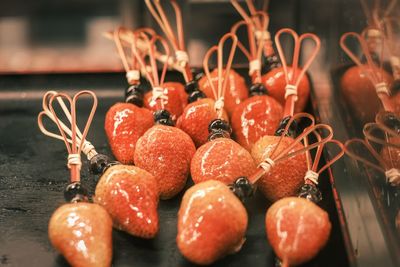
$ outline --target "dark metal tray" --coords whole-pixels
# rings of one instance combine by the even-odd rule
[[[66,261],[50,245],[47,235],[48,221],[53,211],[64,202],[63,190],[68,180],[68,172],[65,166],[66,158],[66,151],[63,143],[48,138],[39,131],[36,121],[38,113],[41,109],[41,98],[45,90],[52,89],[73,94],[72,90],[89,89],[95,91],[99,98],[99,106],[88,137],[100,153],[110,154],[103,127],[105,113],[112,104],[123,99],[124,77],[119,72],[106,74],[78,74],[12,75],[3,76],[0,80],[0,266],[67,266]],[[161,201],[159,206],[160,232],[154,240],[142,240],[118,231],[113,231],[113,266],[192,266],[180,254],[175,243],[177,214],[182,194],[172,200]],[[246,241],[240,252],[218,261],[214,266],[274,266],[274,254],[266,239],[264,219],[267,207],[271,204],[258,193],[247,205],[249,221]],[[324,197],[321,205],[329,213],[332,224],[332,233],[327,245],[316,258],[304,266],[349,266],[349,261],[346,251],[347,246],[341,233],[346,226],[341,214],[335,208],[340,206],[336,191],[332,190],[333,178],[326,172],[321,179],[320,187]],[[93,191],[98,177],[89,174],[86,162],[82,169],[82,180]]]

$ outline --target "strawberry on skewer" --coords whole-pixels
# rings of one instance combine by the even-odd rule
[[[170,113],[165,109],[170,99],[165,95],[164,80],[168,64],[164,64],[160,77],[159,77],[155,56],[156,46],[156,42],[160,42],[164,50],[167,57],[169,56],[169,46],[161,36],[155,35],[149,41],[148,51],[149,59],[149,68],[143,59],[138,59],[139,63],[145,71],[147,77],[152,87],[152,102],[156,108],[154,114],[154,118],[156,125],[147,130],[145,134],[138,140],[135,150],[134,159],[135,165],[151,173],[156,177],[161,199],[167,199],[172,198],[184,188],[189,172],[190,164],[192,157],[195,152],[195,147],[190,137],[183,131],[173,126],[174,123]]]
[[[158,233],[158,218],[157,209],[159,197],[157,181],[151,174],[137,167],[122,165],[118,162],[111,161],[106,155],[98,154],[95,148],[89,141],[85,139],[86,133],[82,134],[76,126],[76,144],[79,148],[82,143],[82,151],[87,157],[90,163],[90,168],[93,173],[101,175],[95,191],[94,201],[106,209],[113,221],[114,227],[139,237],[146,238],[152,238]],[[61,120],[57,120],[51,110],[49,100],[53,96],[58,94],[53,91],[49,91],[43,98],[43,110],[38,117],[38,122],[40,130],[46,135],[62,140],[63,136],[58,135],[48,131],[44,126],[43,119],[46,116],[60,127],[71,139],[66,140],[71,143],[72,135],[71,131]],[[72,122],[71,114],[65,104],[61,97],[55,97],[69,122]],[[97,104],[97,97],[90,91],[86,93],[91,95]]]
[[[340,40],[340,46],[356,65],[348,70],[346,72],[341,79],[341,90],[350,107],[354,112],[356,117],[363,123],[373,121],[382,104],[384,110],[394,112],[394,104],[390,99],[390,84],[392,83],[393,79],[390,74],[383,70],[383,64],[381,60],[378,63],[374,62],[372,55],[368,47],[368,44],[365,38],[365,30],[361,35],[354,32],[350,32],[343,34]],[[346,44],[350,38],[354,39],[361,49],[366,60],[365,64],[354,54]],[[383,55],[383,46],[380,47],[380,59]],[[383,42],[383,37],[381,37],[381,42]],[[368,109],[364,108],[368,105]]]
[[[261,59],[263,42],[257,42],[254,34],[255,30],[254,24],[248,21],[240,21],[232,27],[231,31],[234,35],[242,25],[246,27],[249,47],[248,50],[243,43],[238,40],[238,46],[249,60],[249,74],[252,80],[252,84],[250,88],[250,97],[238,105],[232,115],[232,127],[237,141],[245,148],[249,150],[258,139],[266,135],[273,135],[279,124],[283,112],[282,107],[275,99],[268,95],[267,90],[261,82]],[[263,13],[258,14],[263,18],[263,23],[267,24],[267,19]]]
[[[197,183],[211,179],[217,180],[227,184],[232,182],[237,177],[244,175],[249,175],[255,170],[255,165],[250,153],[230,138],[231,132],[231,128],[228,122],[224,119],[224,97],[228,84],[227,78],[230,70],[237,45],[237,38],[234,34],[228,33],[223,36],[219,42],[218,46],[214,46],[207,52],[203,62],[206,77],[211,81],[211,76],[208,65],[208,62],[212,54],[217,53],[217,64],[218,82],[216,86],[210,82],[213,92],[215,101],[214,108],[218,118],[210,122],[208,128],[209,134],[208,139],[209,141],[198,148],[192,160],[191,167],[191,175],[194,182]],[[224,45],[229,39],[233,40],[226,66],[224,72],[223,59],[223,53]]]
[[[304,178],[304,184],[298,192],[298,197],[287,197],[279,200],[272,205],[267,211],[265,220],[267,237],[270,243],[278,257],[282,262],[282,266],[296,266],[308,261],[316,256],[329,239],[331,227],[328,214],[317,205],[322,199],[321,193],[317,187],[319,175],[325,170],[342,157],[344,153],[344,147],[339,141],[327,138],[323,142],[319,132],[313,132],[318,143],[320,144],[316,147],[315,158],[313,160],[309,149],[306,153],[308,169]],[[337,146],[339,150],[337,154],[322,167],[317,171],[322,155],[323,149],[329,144]],[[305,147],[309,146],[308,136],[303,139]]]
[[[127,80],[130,86],[126,89],[125,103],[117,103],[110,108],[107,113],[105,119],[105,131],[112,151],[117,160],[125,164],[132,164],[135,147],[137,141],[142,134],[153,125],[153,120],[152,113],[148,109],[142,108],[143,104],[144,91],[143,87],[140,83],[140,69],[136,58],[144,56],[137,51],[137,42],[136,33],[128,32],[124,28],[119,28],[113,32],[114,41],[126,72]],[[127,34],[132,38],[132,42],[128,49],[124,48],[122,44],[121,37],[122,33]],[[141,30],[137,32],[143,32]]]
[[[319,129],[323,129],[327,128],[331,131],[330,127],[323,125],[315,125],[308,128],[298,137],[284,150],[273,153],[272,158],[267,157],[251,175],[247,176],[236,177],[231,184],[227,185],[215,179],[199,182],[189,189],[185,194],[178,213],[178,233],[176,238],[178,247],[183,256],[189,260],[197,264],[210,264],[227,255],[239,251],[244,242],[248,218],[247,213],[241,202],[245,202],[247,198],[251,197],[260,178],[274,169],[279,164],[287,159],[296,155],[301,154],[310,149],[314,148],[332,138],[332,134],[316,143],[307,145],[307,147],[297,146],[305,137]],[[303,115],[295,115],[289,122],[285,131],[287,131],[291,123],[302,116],[311,116],[302,114]],[[282,133],[281,140],[285,137]],[[282,181],[286,183],[289,181]]]
[[[67,148],[68,154],[68,163],[67,165],[70,170],[70,184],[65,188],[64,197],[69,203],[60,206],[52,215],[49,222],[48,231],[50,241],[55,248],[61,253],[72,266],[110,266],[112,259],[112,220],[104,208],[96,204],[89,203],[87,190],[82,185],[80,179],[81,160],[80,155],[83,148],[83,142],[77,142],[78,138],[76,122],[76,104],[78,99],[84,95],[94,96],[92,92],[86,91],[81,91],[71,99],[68,95],[53,93],[50,98],[46,96],[49,101],[49,111],[59,130],[60,135],[53,134],[53,136],[63,140]],[[62,98],[68,101],[71,126],[68,129],[71,139],[67,139],[67,134],[64,130],[59,120],[53,107],[53,100]],[[80,135],[82,139],[86,138],[97,104],[96,98],[94,100],[93,105],[84,130]],[[44,115],[39,115],[39,127],[40,125],[40,118]],[[65,104],[63,108],[68,109]]]

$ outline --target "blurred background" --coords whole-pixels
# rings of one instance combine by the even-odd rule
[[[120,25],[133,28],[144,26],[158,27],[148,11],[143,0],[38,0],[34,1],[18,0],[2,0],[0,4],[0,73],[53,72],[106,72],[123,70],[112,42],[104,37],[103,33],[114,29]],[[338,37],[343,32],[349,30],[357,31],[367,25],[359,1],[335,0],[288,0],[278,1],[271,0],[268,6],[271,19],[270,28],[272,33],[283,27],[292,27],[300,31],[313,31],[319,34],[323,40],[332,46],[327,56],[337,54],[338,46]],[[225,33],[230,30],[232,24],[241,19],[228,0],[182,0],[178,1],[183,10],[184,24],[190,57],[192,66],[200,66],[205,51]],[[328,62],[337,61],[337,57],[328,58]],[[242,61],[239,55],[238,62]]]

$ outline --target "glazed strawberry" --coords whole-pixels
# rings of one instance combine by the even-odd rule
[[[218,138],[205,144],[198,149],[193,157],[191,165],[191,175],[194,182],[197,183],[213,179],[227,184],[232,183],[240,176],[249,176],[255,171],[256,167],[254,161],[249,152],[233,140],[226,138]]]
[[[240,145],[249,150],[257,140],[263,136],[268,135],[273,135],[278,126],[283,115],[283,110],[281,105],[273,98],[265,95],[261,95],[257,96],[253,96],[247,99],[238,105],[233,114],[231,122],[233,131],[237,141]]]
[[[224,94],[225,100],[225,108],[229,115],[231,115],[238,104],[239,104],[243,101],[248,98],[248,92],[246,84],[245,79],[232,69],[231,69],[229,73],[229,81],[227,84],[227,89],[225,95]],[[199,81],[199,86],[202,92],[203,92],[210,98],[214,98],[211,86],[208,83],[206,76],[203,76]],[[211,79],[217,87],[218,79],[218,72],[215,68],[211,73]]]
[[[284,266],[296,266],[308,261],[317,255],[319,251],[323,248],[329,238],[331,227],[328,214],[314,203],[305,199],[296,197],[287,197],[276,202],[268,209],[265,221],[268,240],[278,257],[283,261]]]
[[[135,151],[134,160],[136,166],[150,172],[157,180],[161,199],[171,198],[181,191],[185,185],[190,169],[190,163],[195,151],[195,147],[190,137],[183,131],[175,127],[160,125],[156,125],[151,128],[138,140]]]
[[[354,116],[359,119],[362,124],[369,122],[373,122],[376,114],[377,114],[381,107],[381,105],[374,86],[368,78],[363,72],[362,68],[358,66],[353,66],[348,69],[341,78],[340,85],[343,97],[344,97],[350,109],[354,112]],[[383,79],[389,84],[391,84],[393,80],[391,76],[385,71],[376,69],[376,71],[383,75]]]
[[[273,202],[284,197],[294,196],[302,185],[304,181],[304,176],[307,170],[306,158],[305,154],[300,154],[278,163],[272,168],[270,172],[262,177],[257,184],[259,189],[267,198]],[[270,157],[279,140],[282,137],[272,136],[264,136],[255,143],[252,149],[251,154],[256,164],[260,164],[265,158]],[[293,139],[289,137],[284,137],[279,145],[275,154],[278,154],[293,142]],[[294,150],[301,149],[302,145],[299,144],[295,146]]]
[[[182,106],[182,110],[187,106],[188,102],[188,95],[185,91],[184,85],[182,83],[176,82],[165,82],[164,85],[169,90],[174,90],[178,92],[180,96]]]
[[[52,244],[65,258],[71,266],[78,267],[92,267],[111,266],[112,254],[112,221],[105,209],[98,205],[84,202],[64,204],[55,211],[50,219],[48,231],[49,231],[49,238]]]
[[[165,109],[169,111],[171,113],[172,117],[173,120],[176,121],[182,113],[184,104],[181,99],[182,97],[182,92],[174,86],[169,86],[163,85],[165,97],[169,99],[165,102]],[[153,111],[156,111],[158,108],[155,101],[152,101],[152,98],[153,94],[150,90],[150,92],[146,93],[144,97],[144,106]]]
[[[158,218],[157,209],[159,197],[157,181],[153,175],[135,166],[116,165],[107,169],[97,184],[94,198],[95,202],[104,207],[110,215],[116,228],[138,237],[145,238],[152,238],[158,233]]]
[[[129,103],[117,103],[108,110],[105,120],[105,130],[112,151],[117,160],[124,164],[132,164],[136,143],[140,136],[142,136],[154,123],[153,117],[152,113],[148,110]]]
[[[187,105],[177,123],[177,127],[178,127],[187,133],[192,139],[197,147],[202,145],[207,142],[208,134],[208,126],[212,120],[217,119],[217,113],[214,108],[215,100],[208,98],[204,98],[196,101]],[[223,119],[228,120],[228,117],[225,111],[223,113]]]
[[[283,68],[279,67],[274,69],[267,73],[262,76],[262,83],[267,89],[268,95],[276,99],[281,105],[285,105],[285,89],[286,85],[285,74]],[[310,95],[310,84],[309,80],[305,74],[301,80],[297,89],[298,98],[295,107],[295,113],[301,112],[305,110],[306,105]],[[288,73],[290,78],[293,74],[293,69],[290,67],[288,67]],[[298,72],[300,72],[302,68],[298,68]]]
[[[179,249],[183,256],[193,263],[204,265],[210,264],[227,255],[239,251],[245,240],[245,233],[247,226],[248,219],[246,210],[239,200],[229,189],[226,185],[218,181],[210,180],[195,185],[188,189],[183,197],[178,214],[178,232],[176,240]]]

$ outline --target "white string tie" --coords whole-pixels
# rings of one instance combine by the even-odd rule
[[[181,68],[182,66],[182,68],[186,66],[189,60],[188,53],[187,55],[186,51],[181,50],[177,50],[175,53],[175,56],[178,63]]]
[[[261,70],[261,61],[257,59],[255,60],[250,61],[249,66],[249,75],[251,75],[255,72]]]
[[[255,35],[258,40],[262,40],[267,41],[271,40],[271,36],[269,31],[263,31],[257,30],[256,32],[255,30]]]
[[[295,99],[296,102],[297,100],[297,87],[296,85],[288,84],[287,84],[285,88],[285,99],[291,95],[294,95]]]
[[[94,146],[93,146],[91,142],[85,140],[82,146],[82,151],[86,156],[87,154],[87,157],[90,161],[96,154],[97,156],[97,153]]]
[[[219,111],[223,109],[224,107],[224,97],[221,97],[215,101],[214,107],[216,111]]]
[[[380,31],[376,29],[369,29],[367,33],[367,37],[370,38],[380,38],[381,36],[381,31]]]
[[[275,164],[275,163],[271,158],[267,157],[264,161],[259,164],[258,167],[262,167],[260,168],[264,169],[265,173],[269,173],[271,169]]]
[[[126,77],[129,83],[140,80],[140,71],[136,70],[131,70],[126,73]]]
[[[67,164],[68,168],[71,168],[72,165],[76,165],[80,169],[82,164],[80,154],[69,154],[68,157],[68,162]]]
[[[395,168],[393,168],[385,172],[385,177],[386,175],[387,180],[391,185],[396,186],[400,185],[400,170]]]
[[[163,100],[161,101],[168,100],[168,98],[164,93],[164,88],[160,87],[154,87],[152,91],[152,99],[150,103],[151,107],[152,106],[156,105],[156,101],[159,99]]]
[[[305,181],[309,180],[315,184],[317,185],[318,183],[319,174],[318,173],[311,170],[308,170],[305,175],[304,179]]]
[[[379,94],[383,93],[390,96],[390,94],[387,84],[384,82],[379,83],[375,84],[376,93]]]

